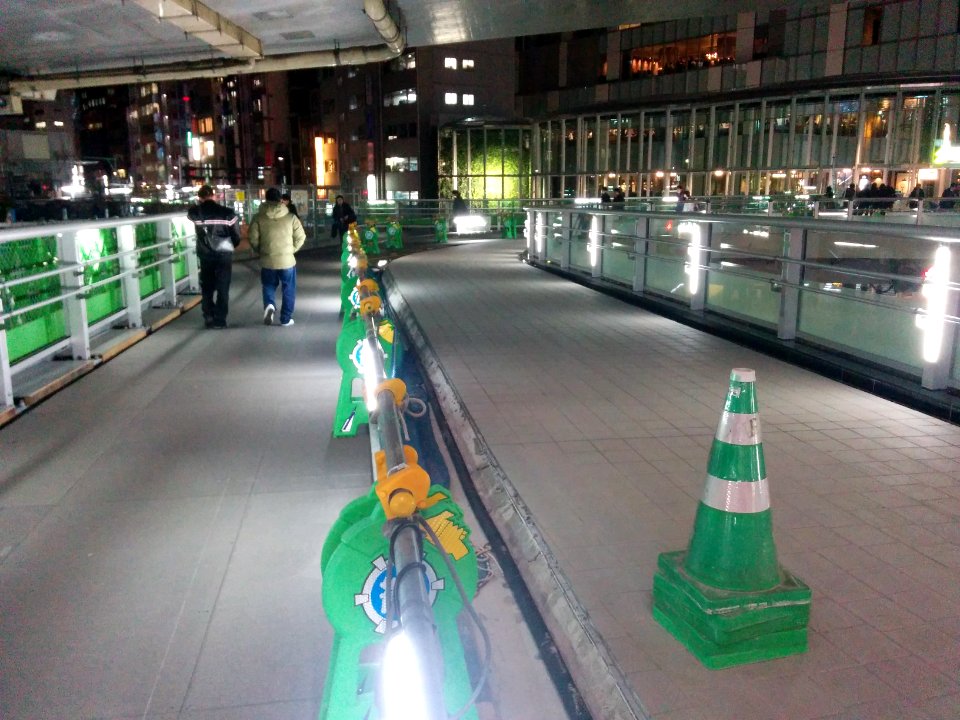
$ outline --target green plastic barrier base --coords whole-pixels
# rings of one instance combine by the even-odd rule
[[[396,250],[400,250],[403,249],[402,235],[402,229],[399,223],[393,222],[387,225],[386,230],[387,238],[385,243],[386,247]]]
[[[686,550],[660,554],[653,584],[653,617],[708,668],[715,669],[768,660],[801,653],[807,651],[807,630],[812,592],[804,583],[781,567],[781,584],[767,591],[746,592],[723,590],[704,585],[690,576],[684,569]]]
[[[444,244],[448,242],[448,231],[446,219],[440,219],[435,222],[435,239],[438,244]]]
[[[325,540],[321,556],[324,611],[335,633],[319,720],[373,720],[382,717],[376,705],[377,683],[385,638],[386,622],[383,616],[383,598],[389,540],[384,534],[385,519],[381,505],[372,487],[369,492],[346,506]],[[440,486],[432,486],[429,495],[441,495],[442,499],[422,513],[441,538],[442,550],[427,542],[424,547],[426,568],[424,578],[430,591],[435,623],[443,655],[444,693],[448,714],[463,706],[472,691],[471,682],[457,620],[462,608],[462,602],[446,565],[439,553],[447,551],[469,597],[475,596],[477,584],[476,558],[462,511],[449,497],[449,492]],[[472,707],[463,717],[474,720],[478,717]]]
[[[365,326],[361,318],[353,316],[348,310],[345,314],[345,319],[336,343],[336,352],[342,375],[333,429],[333,437],[350,437],[356,435],[360,426],[369,423],[369,414],[363,394],[363,374],[359,365],[361,354],[361,347],[366,334]],[[391,378],[395,367],[395,329],[391,320],[384,318],[379,322],[378,331],[380,344],[384,354],[384,367]]]
[[[361,239],[364,250],[368,255],[373,254],[380,254],[379,237],[378,230],[374,227],[368,227],[363,230]]]

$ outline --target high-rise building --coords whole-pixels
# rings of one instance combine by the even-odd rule
[[[516,69],[514,39],[413,49],[386,63],[291,73],[291,135],[298,150],[294,158],[295,176],[317,184],[322,192],[343,192],[348,195],[394,199],[436,198],[440,187],[437,160],[438,133],[443,125],[467,119],[511,120],[515,115]]]

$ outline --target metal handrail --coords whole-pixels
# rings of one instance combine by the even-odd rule
[[[429,714],[421,720],[446,720],[445,705],[443,701],[442,655],[435,629],[432,606],[420,570],[424,559],[423,532],[417,524],[407,519],[388,520],[386,533],[391,539],[391,557],[396,573],[397,615],[404,630],[410,638],[422,662],[423,694],[427,701],[425,711]],[[402,429],[401,409],[392,389],[383,384],[388,378],[385,368],[383,351],[379,341],[378,326],[383,313],[382,309],[374,313],[361,313],[365,330],[365,351],[364,363],[373,362],[373,372],[368,376],[365,366],[364,386],[371,380],[376,382],[376,411],[369,420],[376,425],[380,440],[380,449],[384,452],[387,477],[406,466]],[[388,603],[392,598],[392,581],[389,571],[385,587],[385,604],[387,608],[387,634],[392,630],[391,608]],[[366,280],[365,263],[354,263],[359,281]],[[373,295],[362,283],[358,292],[361,302]],[[367,394],[371,392],[370,387],[365,388]]]

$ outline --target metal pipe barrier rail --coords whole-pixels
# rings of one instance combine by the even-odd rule
[[[199,284],[193,224],[182,213],[162,216],[27,226],[0,230],[0,394],[0,414],[15,408],[13,376],[67,350],[73,360],[92,360],[91,338],[120,323],[129,328],[142,328],[144,307],[177,307],[179,292],[199,293]]]
[[[527,207],[526,244],[529,261],[622,288],[639,296],[676,302],[690,311],[715,314],[751,325],[784,341],[795,340],[849,354],[916,381],[925,389],[938,390],[960,387],[960,354],[957,346],[958,302],[960,298],[960,261],[954,257],[960,248],[960,229],[874,222],[866,223],[821,219],[709,215],[693,212],[639,212],[555,206]]]
[[[321,720],[402,717],[435,720],[477,717],[473,706],[486,678],[486,668],[473,688],[460,639],[457,617],[462,609],[467,611],[483,636],[487,666],[491,658],[489,638],[470,602],[477,585],[477,564],[463,515],[445,488],[432,484],[428,473],[420,466],[416,449],[404,443],[406,432],[403,415],[414,398],[408,398],[405,384],[387,370],[394,351],[385,352],[382,342],[396,347],[392,322],[388,321],[377,283],[369,273],[368,260],[355,223],[348,233],[342,259],[344,326],[337,343],[338,360],[344,372],[333,435],[354,434],[360,423],[369,421],[375,482],[370,492],[345,507],[324,544],[321,560],[324,608],[336,634],[320,716]],[[374,683],[362,676],[362,666],[377,665]],[[362,387],[361,397],[356,398],[357,379]],[[452,580],[458,594],[447,587]],[[460,708],[448,716],[450,707]]]

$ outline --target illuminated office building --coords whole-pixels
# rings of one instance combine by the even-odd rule
[[[534,117],[531,194],[544,197],[598,196],[603,190],[621,186],[629,196],[666,194],[682,183],[695,195],[771,193],[842,193],[847,186],[883,181],[906,195],[919,183],[928,197],[937,196],[955,179],[960,165],[957,131],[960,114],[958,7],[956,0],[899,2],[811,2],[772,11],[679,20],[518,40],[520,71],[520,115]]]

